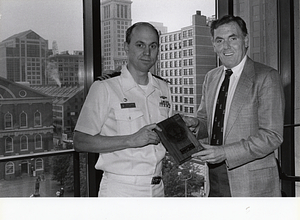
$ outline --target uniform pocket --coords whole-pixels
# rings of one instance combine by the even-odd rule
[[[127,134],[131,134],[135,132],[143,126],[143,113],[140,109],[134,108],[135,109],[131,108],[130,109],[126,109],[116,110],[115,112],[115,116],[117,123],[117,129],[119,134],[123,135]]]

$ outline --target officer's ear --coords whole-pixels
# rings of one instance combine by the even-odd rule
[[[128,48],[129,46],[127,42],[125,40],[124,45],[124,50],[126,53],[127,54],[129,49]]]

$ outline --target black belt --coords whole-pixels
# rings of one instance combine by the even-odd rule
[[[151,183],[152,185],[156,185],[160,183],[162,179],[162,177],[158,176],[156,176],[152,178]]]

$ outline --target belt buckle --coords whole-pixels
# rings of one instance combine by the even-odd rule
[[[153,176],[151,183],[152,185],[156,185],[160,183],[162,179],[163,178],[159,176],[155,176],[154,178]]]

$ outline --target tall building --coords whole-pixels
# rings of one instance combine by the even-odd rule
[[[70,52],[66,51],[59,54],[55,54],[48,57],[47,62],[46,71],[47,81],[47,85],[70,86],[83,85],[83,80],[84,60],[83,51],[74,51],[72,55],[68,53]]]
[[[159,34],[164,34],[168,32],[168,31],[167,27],[162,24],[164,23],[158,22],[154,22],[150,21],[149,23],[151,24],[158,30]]]
[[[174,111],[180,113],[187,115],[195,116],[198,107],[200,103],[202,91],[202,86],[205,74],[216,66],[216,57],[211,43],[210,28],[207,22],[206,16],[201,15],[201,11],[197,11],[195,15],[192,16],[192,25],[184,27],[177,31],[162,34],[160,38],[160,76],[170,81],[170,86],[172,97]]]
[[[29,30],[12,36],[8,38],[0,43],[0,76],[12,81],[17,82],[28,82],[32,85],[45,85],[45,68],[46,56],[48,48],[48,41],[39,36],[38,34],[31,30]]]
[[[131,26],[132,19],[131,18],[131,7],[132,1],[128,0],[102,0],[101,5],[101,47],[103,70],[105,72],[120,70],[121,66],[126,63],[126,56],[125,52],[123,48],[123,44],[125,40],[127,28]]]

